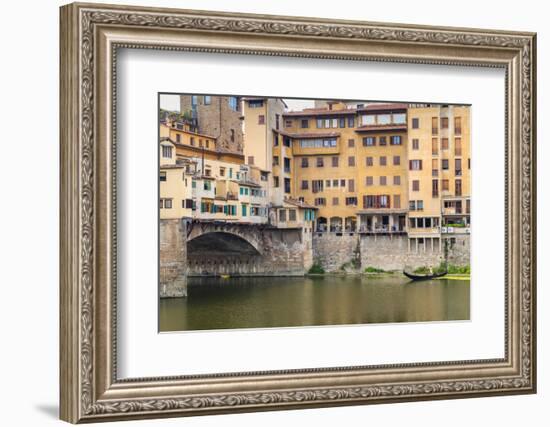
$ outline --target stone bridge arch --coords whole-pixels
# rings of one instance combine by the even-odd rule
[[[260,226],[209,222],[207,223],[191,223],[188,227],[188,234],[187,238],[188,254],[212,253],[218,253],[228,255],[240,255],[255,256],[264,254],[263,234]]]

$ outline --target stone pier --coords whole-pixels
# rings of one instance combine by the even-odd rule
[[[183,297],[187,296],[187,260],[186,224],[184,219],[168,219],[160,221],[160,257],[159,274],[160,296],[164,298],[169,297]]]

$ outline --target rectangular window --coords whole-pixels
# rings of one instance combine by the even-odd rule
[[[419,118],[412,118],[412,128],[414,129],[418,129],[419,127]]]
[[[317,198],[314,200],[314,204],[317,206],[322,206],[326,205],[326,199],[324,198]]]
[[[355,190],[354,179],[349,179],[348,182],[348,191],[350,192],[354,192]]]
[[[166,172],[165,171],[161,171],[160,174],[160,180],[161,182],[165,182],[167,178]]]
[[[432,135],[437,135],[438,133],[438,119],[437,117],[433,117],[432,120]]]
[[[331,122],[332,128],[337,128],[338,126],[338,120],[337,118],[333,118]]]
[[[162,146],[162,153],[164,158],[171,158],[172,156],[172,146]]]
[[[225,175],[225,169],[224,167],[220,167],[220,173],[219,173],[221,177],[224,177]]]
[[[230,129],[230,138],[231,142],[234,142],[235,140],[235,131],[234,129]]]
[[[348,117],[348,127],[351,128],[355,127],[355,119],[352,115],[351,117]]]
[[[371,176],[367,176],[366,179],[366,185],[368,186],[372,186],[373,184],[373,177]]]
[[[455,176],[461,176],[462,174],[462,163],[460,158],[456,158],[455,161]]]
[[[387,185],[387,177],[385,176],[380,176],[379,180],[380,184],[380,186],[384,186]]]
[[[192,137],[190,139],[190,144],[191,146],[195,146],[195,139],[196,138]]]
[[[323,157],[317,157],[316,160],[316,166],[319,167],[323,167],[324,165]]]
[[[286,209],[281,209],[278,211],[279,215],[279,222],[286,222]]]
[[[366,157],[366,166],[373,166],[373,157]]]
[[[324,127],[326,128],[330,128],[331,126],[331,120],[329,119],[325,119],[324,122]]]
[[[279,130],[280,126],[280,115],[278,114],[276,114],[275,117],[276,130]]]
[[[378,115],[377,116],[377,124],[382,125],[391,124],[391,115],[389,114],[380,114]]]
[[[455,117],[454,120],[454,131],[455,135],[460,135],[462,134],[461,117]]]
[[[447,159],[442,159],[442,165],[441,169],[444,170],[448,170],[449,168],[449,160]]]
[[[289,119],[285,119],[285,127],[287,128],[292,127],[293,123],[293,121]]]
[[[355,147],[355,140],[353,139],[349,139],[348,142],[348,147],[351,148]]]
[[[254,156],[248,156],[248,164],[250,165],[254,165]]]
[[[418,180],[412,180],[412,191],[420,191],[420,181]]]
[[[181,136],[180,134],[176,134],[176,141],[177,143],[181,143]]]
[[[228,103],[230,108],[235,111],[238,111],[238,101],[237,97],[229,97],[228,99]]]
[[[449,180],[447,179],[443,179],[442,182],[442,191],[449,191]]]
[[[461,156],[462,154],[462,146],[461,139],[462,138],[459,137],[455,138],[455,156]]]
[[[278,176],[274,176],[273,178],[274,182],[274,187],[277,188],[279,187],[279,178]]]
[[[357,206],[357,197],[346,197],[346,205],[349,206]]]
[[[448,129],[449,123],[449,121],[447,117],[442,117],[441,120],[441,129]]]
[[[321,119],[317,119],[316,122],[316,127],[319,128],[323,128],[323,120]]]
[[[416,203],[416,209],[419,210],[423,210],[423,200],[417,200]]]
[[[291,139],[289,137],[285,136],[283,138],[283,145],[287,147],[290,147],[291,145]]]
[[[296,221],[297,216],[296,211],[296,209],[289,209],[289,221]]]
[[[366,126],[375,125],[376,123],[376,116],[374,115],[362,115],[361,118],[362,125]]]
[[[401,145],[402,143],[402,137],[398,135],[393,135],[395,136],[391,136],[391,145]]]
[[[172,207],[172,199],[164,199],[164,208],[169,209],[173,208]]]
[[[284,172],[286,173],[290,173],[291,169],[290,163],[292,159],[284,157],[286,158],[282,159],[284,160]]]
[[[404,113],[394,113],[393,116],[393,123],[398,124],[406,124],[406,114]]]
[[[339,204],[339,198],[337,197],[333,197],[332,200],[332,205],[334,206],[338,206]]]
[[[398,166],[396,165],[400,165],[400,156],[393,156],[393,165]]]
[[[261,125],[265,124],[265,115],[259,115],[258,118],[258,124]]]
[[[204,105],[210,105],[211,103],[211,96],[209,96],[205,95],[204,98]]]
[[[302,190],[306,190],[308,189],[308,185],[309,181],[307,180],[302,180],[301,183],[301,188]]]
[[[302,157],[301,160],[301,166],[302,168],[306,168],[309,167],[309,159],[306,157]]]
[[[278,166],[279,164],[279,156],[273,156],[273,162],[272,162],[274,166]]]
[[[338,179],[333,179],[332,183],[332,187],[338,187],[339,181]]]
[[[338,167],[339,165],[339,157],[334,156],[334,157],[331,158],[331,161],[332,167]]]
[[[415,150],[419,150],[419,139],[412,139],[412,149]]]
[[[400,195],[394,195],[393,198],[394,199],[393,204],[395,209],[400,209],[401,207],[400,199]]]
[[[309,120],[307,119],[302,119],[301,122],[301,128],[309,128]]]
[[[438,148],[438,138],[432,138],[432,155],[437,155],[439,151]]]
[[[386,146],[387,144],[387,137],[385,136],[380,136],[379,139],[379,145],[382,146]]]
[[[460,179],[455,179],[455,196],[461,196],[462,194],[462,180]]]
[[[439,184],[438,186],[439,181],[437,179],[433,179],[432,182],[432,197],[438,197],[439,195]]]
[[[441,149],[444,150],[448,150],[449,148],[449,142],[448,138],[441,138]]]
[[[410,160],[409,163],[409,170],[422,170],[422,160]]]
[[[324,181],[322,180],[313,180],[312,183],[312,192],[315,193],[322,192],[323,190]]]
[[[378,208],[390,208],[391,206],[390,199],[390,195],[364,195],[363,198],[363,208],[367,209]]]
[[[340,118],[339,121],[339,127],[341,128],[345,128],[346,122],[345,118]]]
[[[363,146],[374,146],[376,145],[376,141],[375,137],[364,137],[363,140]]]
[[[346,180],[345,179],[341,179],[340,182],[340,187],[343,187],[341,188],[345,187],[346,183]]]
[[[290,178],[284,178],[284,189],[285,193],[290,193],[291,191],[291,182]]]
[[[355,167],[355,156],[349,156],[348,159],[348,166],[351,167]]]
[[[326,188],[330,188],[331,186],[331,181],[332,180],[329,179],[325,180],[325,184]]]
[[[387,160],[386,156],[381,156],[379,159],[380,166],[386,166],[387,164]]]
[[[393,179],[393,185],[401,185],[401,178],[398,174],[398,176],[394,176]]]

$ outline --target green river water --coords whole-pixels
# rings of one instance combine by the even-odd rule
[[[403,276],[328,275],[321,277],[260,277],[222,278],[189,278],[188,298],[160,299],[160,332],[173,331],[245,328],[257,328],[401,322],[413,322],[459,320],[468,320],[470,316],[470,280],[440,280],[412,282]]]

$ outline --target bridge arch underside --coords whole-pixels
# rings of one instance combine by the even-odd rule
[[[245,239],[234,234],[223,232],[208,232],[192,239],[187,242],[187,252],[189,275],[213,275],[234,274],[245,275],[259,273],[263,262],[263,257],[259,250],[255,246]]]

